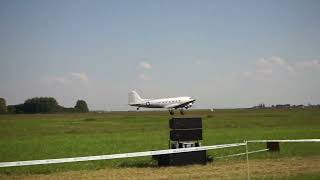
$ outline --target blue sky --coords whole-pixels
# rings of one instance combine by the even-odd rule
[[[108,110],[128,110],[127,101],[127,92],[133,88],[146,97],[166,97],[188,95],[197,99],[195,108],[227,108],[252,106],[260,103],[273,104],[282,103],[303,104],[320,102],[320,1],[315,0],[297,1],[292,0],[238,1],[188,1],[85,1],[79,0],[75,1],[12,1],[0,0],[0,97],[4,97],[8,104],[16,104],[35,96],[54,96],[62,106],[74,106],[77,99],[85,99],[91,109]]]

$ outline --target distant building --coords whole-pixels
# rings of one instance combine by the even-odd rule
[[[282,104],[284,105],[280,104],[278,104],[274,107],[277,108],[281,109],[280,108],[282,109],[286,109],[287,108],[288,109],[292,106],[289,104]]]
[[[264,105],[266,104],[262,103],[258,105],[253,107],[253,108],[258,109],[262,109],[267,107]]]
[[[304,105],[296,105],[296,108],[304,108]]]

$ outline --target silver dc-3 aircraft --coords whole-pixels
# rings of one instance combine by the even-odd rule
[[[195,101],[195,99],[193,99],[190,97],[176,97],[172,98],[152,99],[145,99],[141,98],[137,92],[133,91],[131,91],[130,93],[129,91],[128,104],[131,106],[136,106],[138,111],[140,107],[147,108],[164,108],[168,109],[170,114],[173,115],[174,115],[174,110],[176,109],[180,109],[181,116],[182,115],[184,115],[184,110],[183,112],[184,107],[186,109],[191,108]]]

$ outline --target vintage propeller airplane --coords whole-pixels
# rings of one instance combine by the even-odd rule
[[[147,108],[166,108],[168,109],[170,114],[173,115],[174,115],[174,110],[176,109],[180,109],[180,111],[181,115],[185,115],[184,114],[183,108],[187,109],[191,108],[195,101],[195,99],[193,99],[190,97],[175,97],[171,98],[153,99],[142,99],[136,91],[131,91],[130,93],[129,91],[128,104],[131,106],[136,106],[138,111],[140,107]]]

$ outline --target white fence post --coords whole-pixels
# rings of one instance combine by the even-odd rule
[[[247,179],[250,180],[250,170],[249,159],[249,155],[248,151],[249,153],[248,147],[248,143],[249,142],[245,141],[246,153],[247,168]]]

